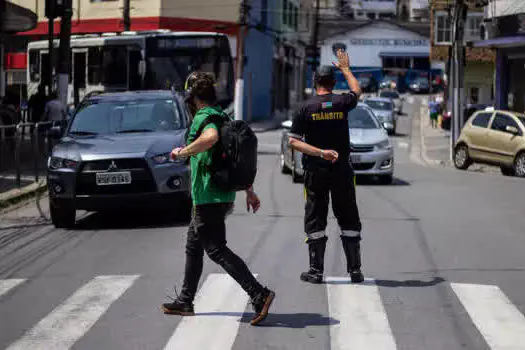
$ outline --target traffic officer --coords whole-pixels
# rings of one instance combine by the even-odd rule
[[[331,194],[333,210],[341,230],[341,239],[347,261],[347,269],[353,283],[361,283],[364,279],[361,270],[360,247],[361,233],[361,224],[356,201],[353,179],[354,175],[349,159],[349,142],[348,113],[356,106],[361,92],[358,82],[350,70],[348,53],[339,49],[334,67],[326,66],[320,68],[315,74],[314,80],[316,95],[308,100],[294,115],[289,141],[290,146],[303,154],[303,166],[305,170],[305,194],[306,200],[304,226],[309,253],[309,270],[301,274],[300,280],[311,283],[321,283],[323,279],[325,249],[327,239],[326,232],[329,198]],[[332,94],[335,84],[335,67],[340,70],[348,83],[350,93],[340,95]]]

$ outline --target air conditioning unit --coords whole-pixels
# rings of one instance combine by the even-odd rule
[[[480,39],[483,40],[489,40],[495,38],[497,35],[498,29],[495,23],[491,20],[487,21],[485,21],[481,23],[480,30]]]

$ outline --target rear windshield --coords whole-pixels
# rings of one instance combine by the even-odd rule
[[[167,131],[172,130],[182,129],[184,125],[181,111],[175,101],[171,99],[156,99],[152,100],[120,101],[92,101],[82,105],[75,115],[68,134],[76,135],[128,133],[141,132]]]
[[[384,91],[380,93],[380,97],[388,98],[392,98],[394,99],[399,97],[399,94],[397,92],[391,91]]]
[[[388,101],[370,100],[365,100],[364,102],[373,109],[380,110],[391,110],[394,108],[393,107],[392,103]]]

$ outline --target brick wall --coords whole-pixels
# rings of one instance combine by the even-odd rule
[[[435,35],[434,34],[435,24],[434,15],[436,11],[446,11],[447,4],[447,0],[431,0],[431,15],[430,28],[431,26],[430,37],[431,44],[430,53],[430,59],[432,60],[447,61],[448,57],[448,49],[449,45],[436,45],[434,42]],[[494,63],[496,55],[494,50],[483,48],[466,48],[466,62],[487,62]],[[469,2],[469,11],[483,12],[483,8],[476,8],[471,4]],[[453,5],[454,1],[448,1]]]

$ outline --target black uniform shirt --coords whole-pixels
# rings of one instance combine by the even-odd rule
[[[339,156],[335,166],[348,165],[350,148],[349,141],[348,112],[357,106],[358,97],[353,91],[348,94],[336,95],[335,94],[319,95],[313,97],[304,103],[302,107],[297,110],[293,118],[293,124],[289,135],[296,138],[303,139],[306,143],[324,150],[334,150],[338,152]],[[303,168],[312,170],[316,168],[327,168],[331,166],[331,162],[324,160],[318,156],[311,156],[303,155]]]

